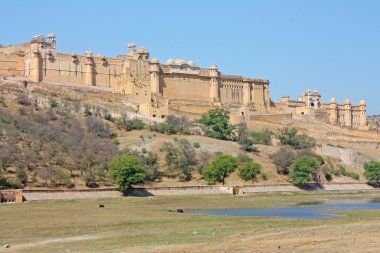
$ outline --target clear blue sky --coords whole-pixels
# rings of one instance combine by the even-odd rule
[[[28,41],[34,35],[54,32],[57,36],[58,51],[70,53],[83,53],[88,50],[110,56],[125,53],[127,42],[135,42],[148,48],[152,57],[156,57],[163,63],[170,57],[192,60],[202,67],[208,67],[215,62],[223,73],[270,79],[272,99],[277,101],[284,94],[296,98],[307,89],[319,89],[326,103],[333,96],[341,103],[348,97],[353,103],[357,103],[363,98],[367,99],[368,114],[380,114],[380,1],[320,0],[316,1],[298,0],[274,0],[250,1],[234,0],[152,1],[93,1],[68,0],[62,1],[11,1],[1,2],[0,27],[0,43],[5,44],[10,43],[14,44]]]

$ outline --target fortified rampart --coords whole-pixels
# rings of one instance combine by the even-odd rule
[[[318,145],[316,152],[322,155],[324,155],[334,157],[339,159],[345,164],[350,167],[357,169],[363,169],[363,164],[367,162],[372,160],[372,159],[362,154],[352,150],[323,144],[324,145]]]

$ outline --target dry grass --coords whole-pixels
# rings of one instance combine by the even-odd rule
[[[184,252],[207,247],[211,250],[200,252],[219,252],[227,247],[230,251],[242,249],[243,245],[250,248],[257,244],[257,236],[262,236],[266,246],[270,247],[269,241],[276,235],[276,240],[280,241],[287,237],[289,247],[297,243],[297,234],[305,232],[305,237],[326,236],[316,228],[323,226],[325,230],[337,231],[341,227],[350,224],[352,231],[371,222],[376,228],[380,227],[380,211],[359,211],[347,212],[351,216],[326,220],[287,220],[252,217],[231,217],[174,213],[167,210],[181,208],[186,209],[253,208],[291,205],[299,202],[321,200],[334,201],[363,201],[363,199],[376,197],[376,195],[313,195],[291,194],[262,194],[242,197],[226,196],[207,196],[126,198],[36,202],[30,202],[19,205],[0,205],[0,245],[10,244],[13,252],[86,252],[153,252],[157,251],[166,252],[171,248],[175,252]],[[106,208],[99,208],[99,203],[103,203]]]

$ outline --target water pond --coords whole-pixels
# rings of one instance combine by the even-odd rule
[[[335,218],[341,216],[337,214],[329,213],[330,211],[353,210],[380,210],[380,202],[370,202],[368,203],[353,203],[333,204],[311,203],[307,203],[301,204],[294,206],[288,207],[274,208],[242,209],[231,209],[209,210],[195,210],[187,211],[186,213],[204,214],[213,215],[236,216],[253,216],[270,217],[290,219],[312,219],[331,218]]]

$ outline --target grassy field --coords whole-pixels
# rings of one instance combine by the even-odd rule
[[[321,201],[362,201],[378,197],[373,194],[325,195],[290,194],[263,194],[239,197],[235,196],[185,196],[137,198],[133,197],[119,198],[55,201],[33,202],[11,205],[0,204],[0,245],[11,244],[11,249],[0,248],[0,252],[196,252],[214,252],[224,250],[228,252],[245,252],[243,246],[252,249],[256,246],[257,236],[263,236],[262,251],[258,248],[255,252],[278,252],[265,247],[265,240],[272,240],[273,235],[278,235],[285,233],[281,238],[291,235],[298,236],[301,230],[304,235],[316,233],[316,239],[321,226],[335,233],[346,232],[345,226],[355,226],[363,228],[367,225],[379,232],[380,222],[380,211],[344,211],[348,216],[339,218],[320,220],[287,220],[270,218],[248,217],[232,217],[176,213],[167,211],[180,208],[185,210],[196,209],[251,208],[285,206],[305,202]],[[268,242],[267,246],[276,249],[277,245]],[[99,208],[100,203],[104,204],[106,208]]]

